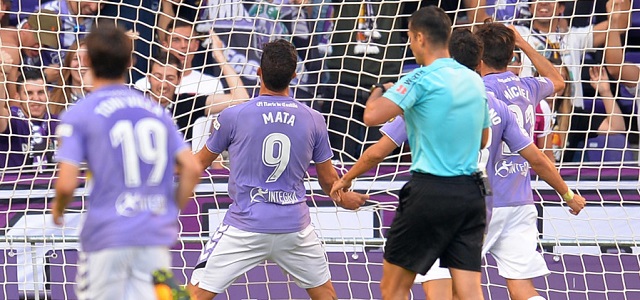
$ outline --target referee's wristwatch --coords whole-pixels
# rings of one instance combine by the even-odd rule
[[[382,93],[384,93],[388,90],[387,89],[383,83],[378,82],[378,83],[373,84],[370,89],[370,94],[372,94],[376,88],[378,88],[382,89]]]

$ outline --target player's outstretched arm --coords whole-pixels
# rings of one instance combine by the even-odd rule
[[[564,79],[560,73],[548,59],[547,59],[529,44],[520,34],[512,24],[509,27],[515,35],[515,46],[521,49],[524,53],[531,61],[533,65],[541,76],[549,79],[553,84],[555,93],[559,93],[565,89],[565,83]]]
[[[398,147],[393,140],[386,135],[383,135],[378,142],[368,148],[356,162],[352,168],[338,180],[334,182],[329,195],[335,200],[339,200],[339,192],[347,192],[347,189],[351,187],[352,180],[358,177],[376,166],[382,161]]]
[[[189,201],[189,198],[193,196],[193,191],[196,185],[199,181],[200,175],[203,169],[198,161],[188,148],[178,153],[176,158],[179,180],[176,192],[176,199],[179,209],[183,209]]]
[[[195,154],[195,159],[196,157],[197,162],[199,162],[200,172],[204,171],[219,155],[219,154],[211,152],[206,146],[199,151]]]
[[[576,215],[584,208],[586,203],[583,197],[572,192],[560,175],[554,165],[539,149],[535,144],[531,144],[519,152],[521,156],[525,158],[529,163],[534,171],[557,192],[562,196],[571,209],[570,212],[575,215]]]
[[[320,163],[316,163],[316,169],[320,185],[325,194],[329,195],[331,191],[332,186],[339,178],[337,173],[330,160]],[[346,192],[338,191],[339,198],[333,199],[338,205],[346,209],[353,210],[358,209],[369,197],[368,195],[352,192]]]
[[[79,167],[70,163],[62,162],[58,164],[58,178],[55,185],[55,197],[52,204],[52,208],[53,220],[56,225],[63,225],[63,215],[68,203],[72,200],[74,192],[78,184]]]

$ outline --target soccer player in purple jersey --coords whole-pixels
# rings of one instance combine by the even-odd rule
[[[504,143],[499,140],[501,130],[507,130],[514,126],[499,127],[512,116],[506,113],[499,115],[494,114],[492,120],[492,130],[493,136],[490,143],[487,166],[488,177],[494,192],[493,196],[487,198],[488,218],[489,222],[483,248],[483,254],[490,252],[496,259],[500,275],[507,279],[507,287],[512,299],[541,299],[533,285],[532,278],[549,274],[544,259],[536,250],[538,232],[536,227],[537,213],[532,196],[529,167],[536,168],[552,163],[545,157],[539,160],[540,153],[522,143],[516,143],[507,139]],[[480,25],[475,32],[483,42],[485,49],[493,49],[484,52],[480,69],[488,92],[504,103],[512,113],[519,128],[532,142],[535,117],[535,106],[545,98],[564,89],[564,82],[561,75],[551,63],[534,49],[512,29],[496,22]],[[559,177],[556,172],[548,171],[551,165],[547,167],[547,173],[537,173],[554,188],[570,206],[572,214],[577,214],[585,205],[584,198],[573,193]],[[543,77],[519,77],[508,71],[507,66],[512,57],[515,45],[519,47],[531,60]]]
[[[298,285],[306,290],[312,299],[337,299],[335,291],[330,280],[329,268],[320,242],[310,221],[309,209],[306,203],[304,180],[311,161],[315,162],[319,182],[324,192],[329,194],[332,184],[340,178],[330,161],[333,155],[329,144],[327,127],[322,116],[317,112],[289,96],[289,83],[296,75],[297,54],[294,45],[282,39],[264,45],[258,74],[261,83],[259,96],[245,103],[225,109],[214,123],[214,131],[203,149],[196,156],[203,166],[209,165],[223,151],[228,149],[231,168],[229,180],[229,195],[234,201],[225,216],[223,222],[204,248],[190,280],[189,290],[196,299],[211,299],[228,288],[239,276],[267,259],[272,260],[293,277]],[[368,196],[346,191],[336,202],[343,208],[355,209],[364,203]]]
[[[57,156],[59,163],[59,179],[55,182],[56,196],[52,205],[53,221],[59,225],[63,225],[63,213],[78,184],[79,165],[86,161],[93,176],[94,185],[88,200],[86,216],[80,237],[82,251],[79,264],[77,294],[80,299],[155,299],[152,273],[159,269],[168,269],[171,265],[170,247],[175,243],[178,232],[178,210],[186,204],[199,178],[200,167],[169,116],[161,106],[125,85],[125,77],[131,64],[132,42],[123,31],[106,22],[93,28],[86,39],[89,65],[94,87],[93,92],[71,109],[65,113],[57,130],[61,143]],[[176,188],[173,175],[176,169],[180,175]]]

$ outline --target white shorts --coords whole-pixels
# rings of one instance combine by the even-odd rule
[[[285,272],[291,275],[298,286],[304,289],[314,288],[322,285],[330,280],[330,276],[327,259],[321,243],[312,225],[299,232],[284,234],[269,234],[248,232],[223,224],[218,229],[204,248],[199,261],[201,261],[193,272],[190,283],[208,291],[218,294],[224,292],[237,278],[259,264],[267,260],[273,261]]]
[[[79,252],[76,293],[79,299],[103,300],[120,299],[156,299],[152,273],[160,268],[168,270],[171,266],[171,256],[167,247],[157,246],[147,247],[123,247],[107,249],[93,252]]]
[[[434,280],[447,279],[452,279],[448,268],[444,268],[440,267],[440,262],[438,258],[433,265],[425,275],[417,274],[414,283],[422,283]]]
[[[512,207],[503,207],[493,208],[491,220],[490,220],[482,251],[483,258],[487,253],[491,253],[497,263],[499,274],[506,279],[528,279],[551,274],[542,255],[537,250],[538,236],[539,234],[536,223],[538,214],[534,205],[528,205]]]

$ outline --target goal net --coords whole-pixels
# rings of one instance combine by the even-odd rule
[[[166,50],[179,56],[185,72],[169,107],[194,151],[203,147],[217,109],[243,99],[237,91],[244,88],[249,96],[257,93],[260,44],[280,37],[295,43],[299,55],[298,76],[292,82],[292,95],[322,113],[327,120],[335,167],[344,174],[365,149],[380,139],[379,127],[365,127],[362,118],[370,87],[377,82],[396,82],[400,76],[418,67],[408,46],[408,17],[421,6],[438,5],[448,12],[455,27],[464,26],[485,13],[505,22],[513,21],[527,29],[532,29],[532,7],[524,0],[489,0],[482,10],[467,6],[474,1],[433,0],[423,1],[386,0],[342,1],[316,0],[204,0],[162,1],[156,0],[78,1],[81,19],[67,5],[74,2],[63,1],[50,4],[39,1],[3,1],[5,14],[1,22],[3,58],[3,105],[10,105],[10,116],[0,115],[8,129],[0,133],[0,217],[0,299],[76,299],[76,280],[80,231],[90,189],[84,177],[68,210],[63,228],[54,225],[49,211],[56,175],[53,160],[56,145],[48,114],[28,120],[24,115],[32,109],[29,104],[36,100],[24,92],[27,85],[18,81],[18,70],[38,70],[46,80],[44,89],[49,112],[62,113],[90,91],[90,82],[84,75],[81,39],[95,19],[113,20],[137,34],[135,45],[136,62],[130,73],[131,85],[144,90],[151,89],[156,76],[150,68],[151,55]],[[554,9],[558,18],[558,49],[540,48],[549,57],[560,56],[559,64],[570,88],[549,101],[550,110],[538,113],[537,117],[548,122],[540,131],[540,147],[556,158],[556,165],[570,188],[587,198],[587,208],[578,216],[571,216],[553,189],[532,173],[533,193],[538,211],[539,249],[552,274],[534,279],[536,290],[547,299],[640,299],[640,201],[638,151],[638,67],[640,63],[640,1],[632,1],[631,15],[621,31],[612,30],[606,1],[592,1],[562,1]],[[384,241],[398,203],[398,191],[409,178],[410,148],[404,144],[381,164],[355,181],[352,189],[372,195],[366,205],[354,212],[338,208],[321,190],[313,167],[306,182],[311,218],[327,252],[333,284],[340,299],[379,299]],[[174,278],[186,284],[205,244],[213,236],[231,202],[228,193],[228,160],[213,164],[196,188],[195,199],[180,213],[180,238],[172,250]],[[220,298],[225,299],[303,299],[309,296],[272,262],[266,261],[239,278]],[[509,299],[505,280],[499,275],[495,260],[488,254],[482,272],[485,299]],[[217,93],[240,97],[223,103],[210,103],[200,97]],[[60,23],[59,51],[50,46],[50,24]],[[589,68],[608,65],[609,75],[589,75]],[[418,283],[412,288],[411,299],[426,299]],[[526,73],[526,57],[514,58],[514,67]],[[584,36],[580,37],[566,33],[568,27]],[[495,172],[519,172],[516,166]],[[221,49],[211,34],[215,34],[224,44]],[[176,19],[184,20],[190,26],[185,29]],[[41,3],[48,11],[35,13]],[[619,43],[608,37],[619,33]],[[565,59],[577,53],[578,59]]]

